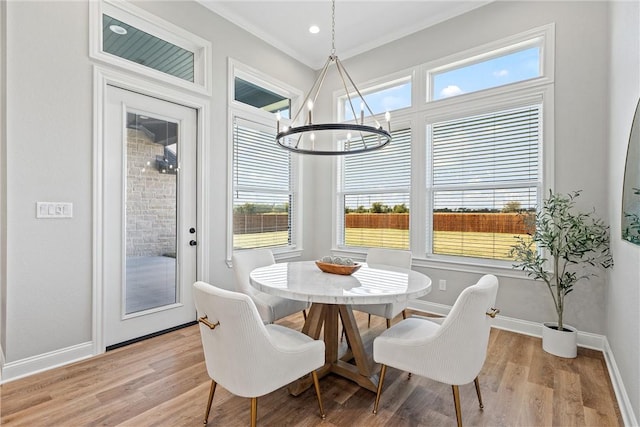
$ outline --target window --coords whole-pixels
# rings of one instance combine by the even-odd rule
[[[179,78],[190,82],[194,82],[194,53],[138,29],[103,13],[103,51],[116,56]]]
[[[537,45],[513,52],[503,53],[493,53],[493,58],[479,61],[475,58],[471,58],[462,65],[448,67],[444,70],[430,73],[432,81],[430,99],[436,100],[496,87],[539,77],[541,72],[540,65],[541,48]]]
[[[290,245],[292,228],[290,211],[292,207],[293,195],[290,184],[291,166],[291,155],[285,150],[277,148],[275,144],[275,129],[237,117],[233,124],[233,151],[234,155],[233,168],[233,249],[241,249]]]
[[[432,142],[432,189],[433,223],[432,253],[436,254],[507,260],[514,235],[526,235],[522,212],[534,212],[537,203],[540,183],[538,162],[540,138],[541,105],[532,105],[524,107],[471,116],[433,124],[426,129]]]
[[[388,83],[361,87],[361,92],[376,114],[386,110],[381,100],[395,98],[401,110],[392,115],[393,141],[373,156],[349,156],[337,159],[336,228],[335,249],[346,252],[364,247],[409,248],[417,258],[423,257],[428,261],[480,264],[510,268],[509,250],[515,241],[514,236],[526,234],[527,220],[540,202],[544,188],[552,187],[553,71],[554,25],[549,25],[398,73],[388,79]],[[411,102],[411,78],[397,79],[398,75],[420,76],[426,87],[421,102]],[[339,117],[346,120],[353,118],[353,114],[345,110],[346,95],[342,94],[336,100]]]
[[[89,2],[91,11],[91,45],[90,54],[92,58],[126,69],[133,72],[200,93],[210,94],[210,74],[211,43],[129,3],[110,0]]]
[[[403,78],[399,80],[391,82],[385,85],[376,87],[367,91],[361,91],[365,100],[375,116],[376,115],[401,109],[406,108],[411,106],[411,78]],[[360,97],[355,94],[351,94],[351,104],[349,103],[349,99],[346,95],[340,98],[340,114],[345,121],[354,120],[354,112],[350,109],[352,104],[354,108],[359,108],[362,102]],[[360,114],[360,109],[355,114]]]
[[[258,85],[236,77],[234,85],[234,99],[245,104],[258,108],[271,113],[280,113],[282,118],[290,118],[291,100],[288,98],[273,92]]]
[[[404,128],[392,132],[393,143],[385,148],[362,155],[343,156],[343,181],[339,204],[343,212],[339,240],[339,244],[344,247],[381,247],[409,249],[409,221],[411,169],[411,128]]]
[[[232,145],[230,151],[231,193],[229,200],[231,222],[228,237],[228,260],[233,250],[269,247],[284,251],[296,248],[299,243],[297,239],[297,165],[296,158],[290,152],[279,147],[275,141],[276,129],[276,113],[280,114],[282,122],[287,124],[292,102],[299,94],[259,72],[231,60],[230,65],[231,80],[229,85],[231,120],[230,124]]]

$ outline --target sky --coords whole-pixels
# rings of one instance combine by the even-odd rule
[[[437,100],[530,79],[540,76],[540,48],[536,46],[508,54],[437,73],[432,73],[433,100]],[[411,82],[406,82],[398,85],[365,95],[367,104],[375,114],[383,114],[387,111],[392,111],[411,106]],[[360,98],[356,96],[352,100],[356,115],[360,114],[361,103]],[[345,120],[354,118],[351,109],[345,101]]]

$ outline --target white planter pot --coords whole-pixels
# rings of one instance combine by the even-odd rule
[[[560,357],[569,358],[575,358],[577,354],[577,329],[566,324],[563,325],[564,329],[569,329],[569,331],[560,331],[556,329],[558,323],[554,322],[543,323],[542,334],[543,350],[549,353]]]

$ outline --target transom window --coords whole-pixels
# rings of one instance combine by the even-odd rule
[[[429,99],[437,100],[475,92],[486,89],[492,88],[536,78],[541,76],[541,39],[536,39],[527,43],[525,48],[501,50],[489,54],[467,59],[460,64],[451,65],[429,73],[431,81]]]
[[[393,81],[381,86],[377,86],[361,92],[367,104],[371,109],[374,115],[382,114],[393,111],[406,108],[411,106],[411,78],[404,78],[399,80]],[[340,115],[342,120],[349,121],[354,119],[354,113],[351,108],[351,105],[358,111],[354,111],[357,117],[360,113],[361,99],[357,94],[351,94],[351,103],[346,95],[341,97],[339,103]]]
[[[291,100],[286,97],[273,92],[261,86],[238,77],[236,77],[234,84],[234,99],[239,102],[258,108],[271,113],[280,113],[282,118],[290,118]]]
[[[105,14],[103,14],[103,51],[119,57],[179,78],[190,82],[194,82],[194,53],[138,29],[124,22]]]
[[[90,57],[129,71],[186,89],[210,95],[211,43],[130,3],[113,0],[89,1],[91,21],[91,32]]]

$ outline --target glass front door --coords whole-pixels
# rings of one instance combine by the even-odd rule
[[[195,203],[196,111],[190,108],[118,88],[109,86],[105,122],[104,190],[105,318],[105,342],[107,347],[195,320],[195,310],[191,296],[191,286],[196,278],[196,208]]]

